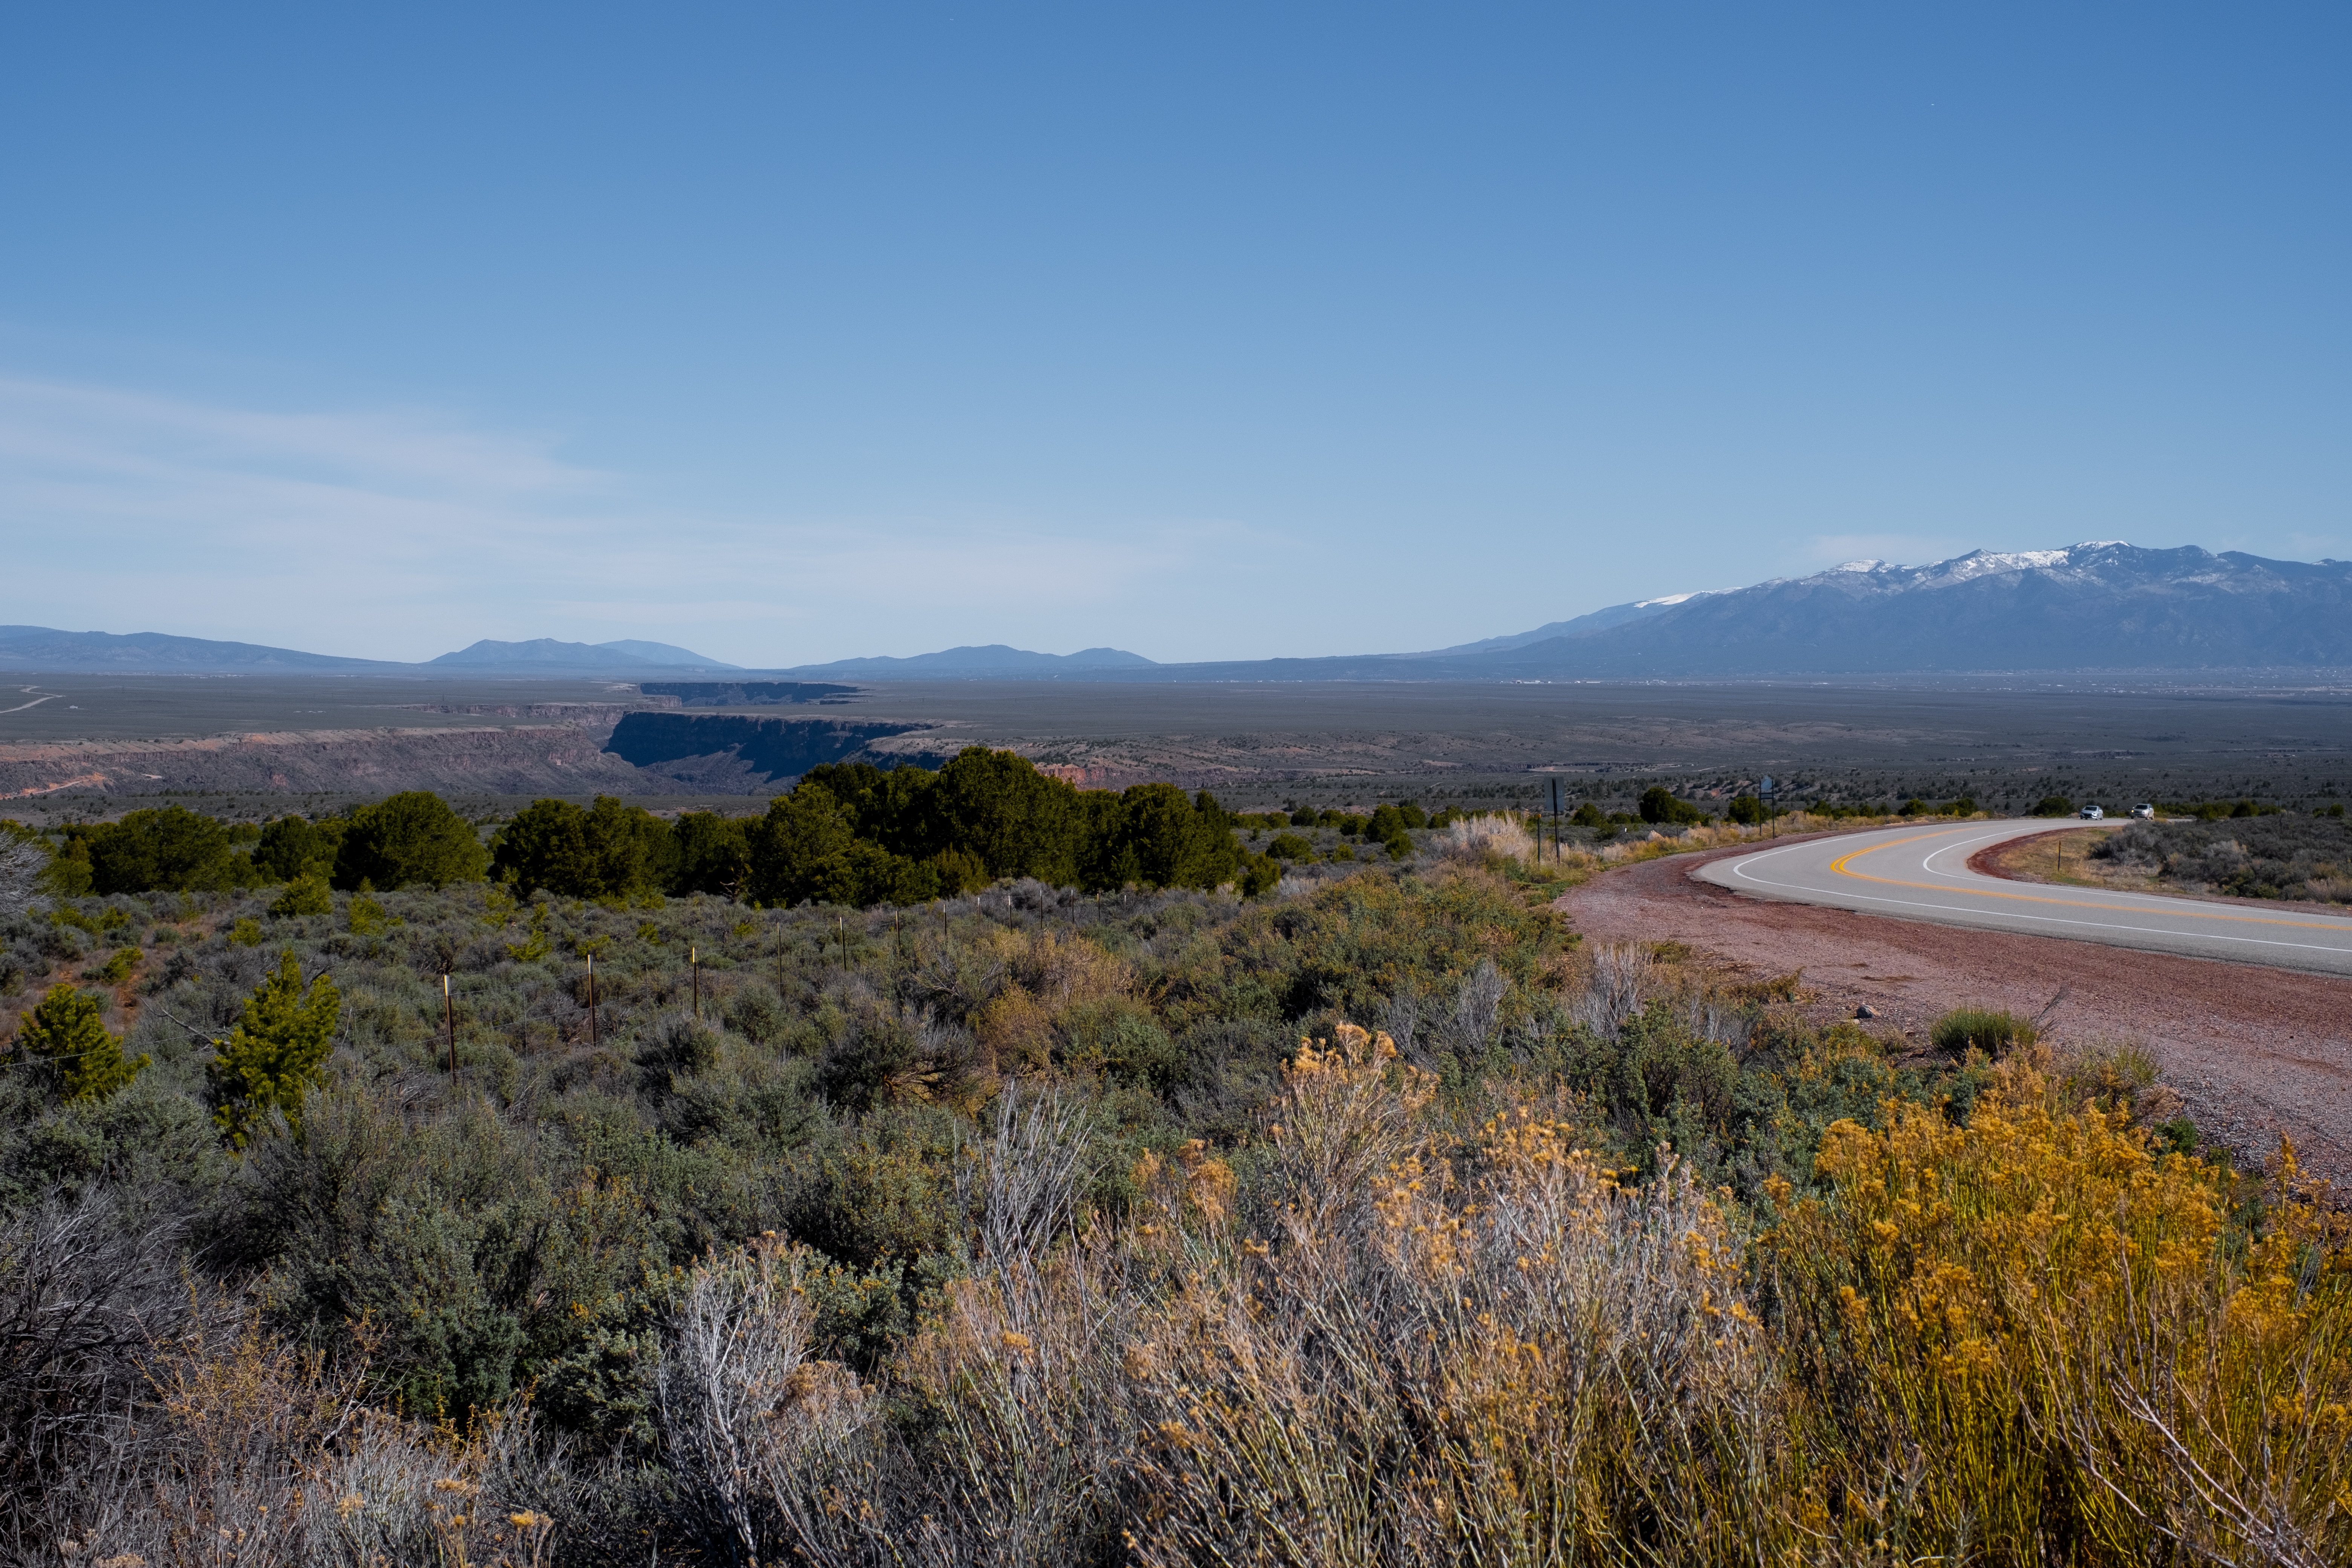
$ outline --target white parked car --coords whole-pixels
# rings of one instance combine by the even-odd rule
[[[2150,803],[2143,803],[2134,806],[2130,814],[2135,819],[2152,820],[2156,815],[2155,807]]]
[[[2084,806],[2078,813],[2078,817],[2084,820],[2104,820],[2103,807],[2094,805]]]

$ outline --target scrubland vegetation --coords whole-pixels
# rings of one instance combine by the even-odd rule
[[[986,882],[911,905],[753,907],[753,880],[674,895],[620,877],[590,898],[555,889],[626,833],[542,811],[551,851],[527,875],[511,831],[476,849],[505,879],[352,887],[340,847],[280,861],[273,886],[47,898],[5,915],[15,1027],[0,1093],[0,1553],[40,1563],[1289,1563],[2342,1562],[2352,1542],[2352,1232],[2285,1152],[2266,1173],[2210,1159],[2142,1055],[2125,1045],[2057,1054],[2008,1014],[1955,1013],[1922,1041],[1804,1021],[1801,975],[1727,984],[1676,950],[1587,949],[1544,902],[1557,880],[1681,845],[1754,837],[1729,825],[1536,859],[1525,822],[1492,817],[1402,826],[1409,854],[1333,864],[1338,845],[1384,846],[1370,824],[1222,822],[1236,867],[1277,831],[1308,839],[1317,863],[1246,898],[1234,884],[1003,874],[962,839]],[[1142,842],[1199,846],[1202,803],[1149,795]],[[875,830],[795,841],[924,860]]]
[[[2240,897],[2352,903],[2352,824],[2339,816],[2248,813],[2241,816],[2216,815],[2191,821],[2135,822],[2107,836],[2089,851],[2093,858],[2119,872],[2142,874],[2189,890]]]

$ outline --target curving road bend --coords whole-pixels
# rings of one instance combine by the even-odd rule
[[[1711,861],[1692,872],[1693,878],[1750,895],[1959,927],[2071,939],[2170,953],[2352,976],[2352,919],[2316,905],[2228,903],[2102,889],[2008,881],[1969,870],[1966,861],[1981,849],[2003,841],[2077,826],[2072,821],[1900,827],[1806,840]]]

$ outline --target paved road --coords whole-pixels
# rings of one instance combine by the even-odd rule
[[[2075,825],[2045,822],[1901,827],[1815,839],[1712,861],[1692,874],[1700,879],[1759,896],[1943,924],[2047,936],[2352,976],[2352,919],[2313,904],[2252,905],[2003,880],[1969,871],[1968,858],[1991,844]]]

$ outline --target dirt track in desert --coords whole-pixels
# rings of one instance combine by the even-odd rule
[[[1865,1004],[1881,1015],[1874,1027],[1897,1027],[1922,1043],[1935,1017],[1958,1005],[1978,1005],[2037,1016],[2063,990],[2044,1027],[2059,1043],[2125,1038],[2144,1043],[2204,1135],[2230,1144],[2243,1164],[2273,1152],[2284,1131],[2312,1172],[2352,1185],[2352,981],[2239,963],[2144,952],[2053,938],[1972,931],[1753,898],[1691,879],[1697,866],[1746,849],[1655,859],[1603,874],[1558,901],[1588,942],[1679,942],[1758,977],[1801,969],[1816,1018],[1850,1017]]]

